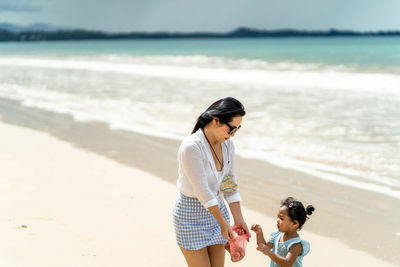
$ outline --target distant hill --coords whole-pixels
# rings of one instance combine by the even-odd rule
[[[203,32],[182,33],[180,32],[140,32],[116,33],[109,33],[101,31],[85,30],[75,30],[58,28],[45,24],[35,24],[27,26],[19,26],[3,23],[0,26],[0,41],[41,41],[64,40],[93,40],[116,39],[180,39],[221,38],[255,38],[310,37],[348,37],[355,36],[364,37],[387,36],[400,36],[400,31],[385,31],[363,32],[348,30],[342,30],[332,29],[325,31],[314,31],[287,29],[271,30],[261,30],[242,27],[230,32],[223,33]]]
[[[17,33],[25,31],[40,31],[51,32],[60,30],[64,30],[67,28],[65,27],[59,27],[53,26],[49,24],[43,23],[37,23],[24,26],[14,24],[5,22],[1,23],[0,24],[0,30],[5,30],[10,32]]]

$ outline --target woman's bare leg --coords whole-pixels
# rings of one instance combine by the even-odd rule
[[[211,263],[211,267],[222,267],[224,266],[225,258],[225,249],[224,245],[220,244],[216,245],[209,246],[207,247],[208,251],[209,258]]]
[[[207,247],[203,248],[199,250],[187,250],[181,247],[180,248],[185,258],[188,265],[188,267],[210,267],[213,265],[211,265]]]

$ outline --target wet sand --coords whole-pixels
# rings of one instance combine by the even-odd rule
[[[258,160],[253,160],[237,157],[237,173],[243,198],[243,205],[247,208],[273,218],[281,199],[288,196],[294,196],[306,204],[314,204],[316,211],[304,227],[304,231],[309,231],[318,235],[336,239],[353,249],[366,252],[373,256],[395,264],[400,264],[400,215],[400,201],[380,194],[344,186],[319,179],[310,175],[272,165],[266,162]],[[179,145],[177,141],[147,136],[125,131],[110,131],[107,125],[100,123],[76,122],[70,116],[57,114],[20,106],[17,102],[0,99],[0,120],[8,124],[21,126],[45,132],[77,147],[104,156],[127,166],[133,167],[161,178],[173,187],[177,177],[177,168],[176,153]],[[269,225],[259,221],[264,227],[266,233],[274,230],[273,220],[269,219]]]

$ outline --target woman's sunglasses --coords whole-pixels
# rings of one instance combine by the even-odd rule
[[[237,126],[239,127],[233,126],[229,125],[231,124],[225,123],[223,124],[225,124],[229,127],[230,131],[229,130],[229,135],[232,135],[236,133],[241,127],[241,125]]]

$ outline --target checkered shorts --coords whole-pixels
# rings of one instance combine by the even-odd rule
[[[192,250],[197,250],[211,245],[220,244],[224,244],[228,241],[221,236],[220,226],[218,222],[211,213],[211,212],[202,205],[197,198],[192,197],[188,197],[180,193],[179,192],[173,211],[173,219],[177,244],[185,249]],[[230,222],[229,213],[222,198],[218,196],[219,206],[221,211],[225,219],[228,223]]]

